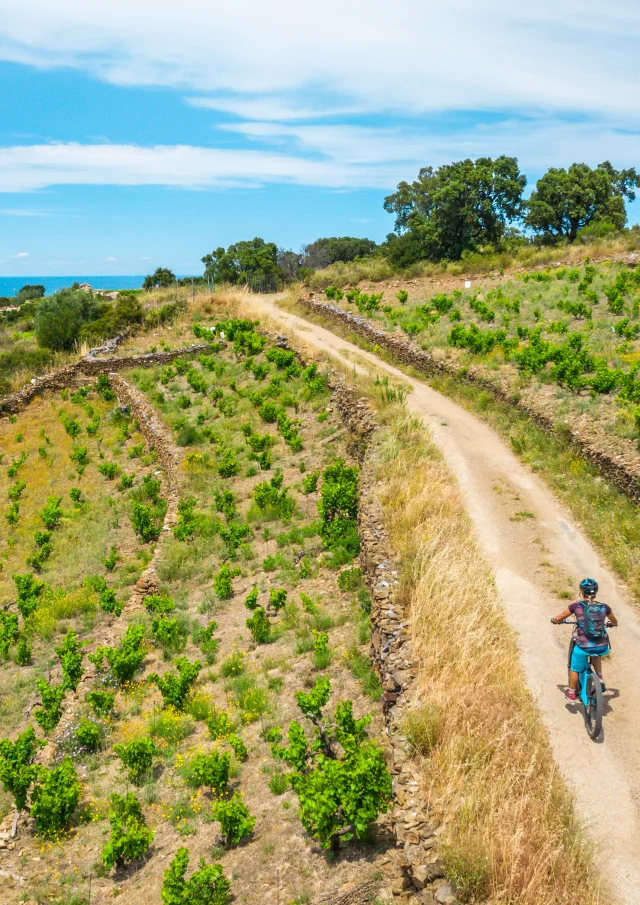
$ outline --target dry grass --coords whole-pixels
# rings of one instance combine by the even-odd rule
[[[390,537],[403,562],[402,592],[410,609],[417,662],[421,665],[419,699],[428,703],[413,714],[407,732],[422,756],[424,795],[446,824],[445,841],[446,863],[469,901],[488,892],[493,902],[517,902],[523,905],[591,905],[603,901],[589,851],[578,826],[570,797],[554,763],[548,738],[521,672],[516,641],[498,602],[493,576],[476,543],[457,487],[424,427],[394,407],[383,439],[375,453]]]

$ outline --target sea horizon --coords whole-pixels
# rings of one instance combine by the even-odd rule
[[[65,275],[61,276],[53,275],[42,275],[38,276],[0,276],[0,297],[11,298],[25,285],[45,285],[45,295],[50,295],[64,288],[70,287],[75,283],[88,283],[93,289],[106,290],[141,289],[146,275]],[[179,274],[177,278],[184,278]]]
[[[0,276],[0,297],[13,297],[25,285],[45,285],[45,295],[50,295],[64,288],[72,286],[75,282],[80,283],[88,283],[92,288],[104,290],[141,289],[146,275],[42,275],[38,276]]]

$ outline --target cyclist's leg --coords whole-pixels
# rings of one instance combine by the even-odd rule
[[[588,660],[588,655],[576,644],[573,648],[571,660],[569,678],[569,688],[574,691],[577,689],[578,681],[578,675],[585,670]]]

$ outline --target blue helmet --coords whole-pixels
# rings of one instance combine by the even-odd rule
[[[590,578],[586,578],[582,581],[581,581],[579,586],[581,590],[585,597],[595,597],[598,591],[598,583],[594,579]]]

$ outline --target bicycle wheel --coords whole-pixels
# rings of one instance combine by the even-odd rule
[[[602,692],[600,680],[594,672],[590,672],[587,679],[587,696],[588,702],[585,712],[585,721],[588,733],[591,739],[595,740],[599,737],[602,730],[603,702]]]

